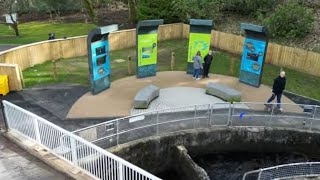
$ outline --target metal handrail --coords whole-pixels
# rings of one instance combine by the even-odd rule
[[[207,105],[207,104],[202,105],[198,104],[199,105],[192,105],[173,108],[169,108],[160,110],[150,111],[129,116],[121,118],[119,118],[109,121],[90,126],[71,132],[74,133],[78,133],[86,130],[104,125],[107,123],[114,123],[118,125],[120,121],[121,122],[135,117],[153,115],[157,115],[157,120],[158,122],[158,118],[159,114],[165,113],[176,112],[182,112],[180,111],[174,111],[177,110],[186,109],[190,109],[191,112],[194,107],[196,114],[197,110],[196,107],[202,106],[203,107]],[[232,126],[232,122],[234,117],[239,115],[235,113],[235,109],[242,108],[237,106],[238,105],[263,105],[266,103],[258,102],[236,102],[232,104],[230,103],[217,103],[209,105],[209,107],[211,106],[222,105],[230,105],[227,107],[229,111],[228,115],[224,114],[220,114],[223,115],[228,116],[228,123],[221,126],[228,126],[226,125]],[[294,117],[299,119],[303,118],[307,120],[320,120],[315,117],[315,115],[316,111],[312,112],[314,113],[312,117],[292,116],[281,115],[282,118],[287,118]],[[318,109],[316,108],[320,106],[313,105],[299,104],[282,103],[281,105],[299,106],[310,106],[315,108],[313,109]],[[262,115],[256,114],[257,115],[252,115],[250,116],[259,117],[270,117],[269,122],[270,122],[275,115],[273,110],[272,108],[272,112],[268,115]],[[157,122],[146,126],[142,126],[138,127],[139,128],[141,128],[153,126],[157,126],[158,127],[161,123]],[[208,110],[209,114],[207,119],[211,119],[212,116],[213,118],[212,106],[211,108],[211,112],[209,108]],[[107,137],[119,135],[118,133],[122,132],[123,131],[119,131],[119,127],[117,127],[117,134],[109,135]],[[129,132],[137,129],[138,128],[137,127],[132,129],[126,130],[126,132]],[[178,121],[172,118],[169,122],[173,122]],[[278,103],[267,103],[272,105],[276,105]],[[103,136],[102,138],[98,138],[99,140],[104,139],[105,139]],[[310,127],[311,128],[312,127],[312,123],[311,122]],[[194,117],[189,117],[192,118],[196,118]],[[179,121],[182,119],[177,120]]]
[[[8,129],[18,133],[29,139],[34,141],[44,146],[47,150],[64,159],[69,163],[84,170],[89,175],[95,179],[109,179],[101,170],[97,170],[95,166],[107,168],[111,167],[112,175],[119,178],[120,180],[125,179],[124,174],[130,172],[129,176],[135,174],[150,180],[161,180],[159,178],[117,156],[105,150],[58,126],[26,110],[7,101],[2,101],[5,108],[5,113],[8,125]],[[96,159],[102,159],[97,162],[93,162],[83,165],[79,159],[80,158],[85,159],[87,154],[94,155]],[[49,136],[50,141],[50,145],[54,145],[59,148],[66,150],[67,154],[71,154],[72,156],[59,153],[57,149],[54,149],[48,146],[49,145],[41,141],[48,141],[48,133],[53,136]],[[57,144],[56,140],[61,140],[62,135],[69,140],[67,141],[71,143],[66,149],[61,142]],[[24,126],[33,127],[29,129],[20,125],[24,122]],[[105,173],[107,173],[109,169],[105,169]],[[50,130],[45,131],[46,127]],[[114,174],[113,172],[119,172]]]
[[[281,175],[281,176],[275,173],[271,174],[274,175],[270,179],[280,179],[298,177],[304,177],[315,176],[319,176],[320,174],[320,162],[299,162],[301,163],[296,163],[284,164],[260,169],[247,172],[244,174],[242,180],[246,180],[247,176],[253,174],[257,174],[258,178],[258,180],[260,180],[262,175],[265,171],[270,171],[274,170],[276,171],[282,168],[294,167],[295,166],[299,167],[305,166],[307,165],[311,167],[317,165],[318,165],[317,172],[315,172],[308,174],[307,173],[303,175],[299,174],[299,171],[294,171],[294,173],[289,174],[286,176]],[[267,178],[262,178],[265,179]],[[268,174],[270,174],[269,172]]]

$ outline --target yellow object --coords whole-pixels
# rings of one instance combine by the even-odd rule
[[[0,75],[0,95],[1,93],[4,97],[9,91],[8,76],[6,75]]]

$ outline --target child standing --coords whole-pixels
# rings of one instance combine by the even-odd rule
[[[194,67],[193,79],[198,80],[200,80],[199,76],[200,72],[200,69],[204,68],[203,67],[202,63],[202,59],[200,51],[198,51],[196,55],[196,56],[193,57],[193,69]]]

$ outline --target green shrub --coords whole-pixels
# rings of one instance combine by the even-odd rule
[[[266,24],[272,36],[284,37],[288,38],[295,37],[303,37],[307,35],[310,31],[311,30],[314,19],[312,11],[304,6],[292,1],[289,2],[278,6],[274,12],[272,13],[270,17],[265,20],[265,24]]]
[[[157,19],[164,19],[166,23],[170,23],[175,21],[175,17],[172,15],[174,15],[172,11],[171,4],[171,0],[139,0],[137,8],[137,18],[138,20]]]
[[[222,11],[230,11],[234,13],[243,14],[251,14],[256,12],[257,11],[270,11],[275,5],[278,1],[279,0],[214,0],[217,1]]]

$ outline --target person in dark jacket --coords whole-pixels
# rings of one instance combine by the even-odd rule
[[[208,74],[210,69],[211,63],[213,58],[212,54],[212,50],[209,50],[208,54],[204,57],[204,64],[203,68],[204,70],[202,79],[203,78],[209,78]]]
[[[281,99],[283,91],[284,90],[286,85],[286,81],[285,72],[283,71],[281,71],[279,76],[274,80],[274,82],[272,90],[272,95],[267,102],[268,103],[272,102],[275,98],[276,96],[277,98],[277,108],[279,111],[283,111],[283,109],[281,107]]]

